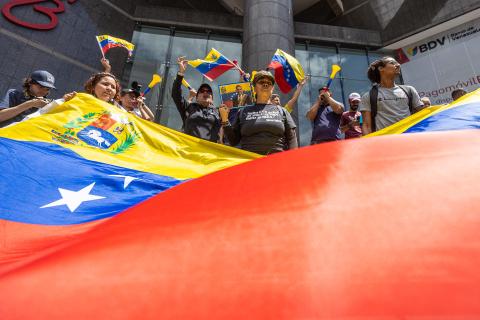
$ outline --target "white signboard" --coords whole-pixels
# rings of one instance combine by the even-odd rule
[[[456,89],[463,89],[470,92],[480,87],[480,19],[468,23],[409,46],[398,50],[398,58],[402,65],[402,73],[405,84],[415,86],[421,97],[428,96],[434,105],[452,102],[451,92]]]

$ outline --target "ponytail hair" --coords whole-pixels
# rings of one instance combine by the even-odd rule
[[[380,67],[384,67],[387,63],[392,60],[396,60],[394,58],[387,56],[380,59],[376,60],[369,65],[367,72],[368,79],[373,83],[380,83],[381,81],[381,77],[379,69]]]

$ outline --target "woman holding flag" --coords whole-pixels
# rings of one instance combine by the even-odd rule
[[[113,74],[102,72],[93,75],[88,79],[84,86],[85,92],[103,101],[113,104],[118,105],[117,101],[119,100],[120,84],[116,77]],[[64,100],[68,101],[75,97],[76,93],[75,91],[64,95]]]
[[[240,143],[242,149],[260,154],[266,155],[296,148],[298,147],[297,139],[295,130],[296,125],[288,111],[283,107],[272,104],[270,100],[274,88],[275,80],[271,73],[267,71],[258,71],[253,78],[253,84],[256,95],[256,101],[255,105],[248,106],[240,111],[233,124],[228,121],[228,116],[229,110],[224,104],[219,108],[222,121],[222,125],[225,134],[232,146]]]
[[[179,68],[176,79],[173,84],[172,93],[172,97],[181,116],[183,123],[183,131],[187,134],[213,142],[220,142],[220,118],[218,109],[213,106],[213,92],[211,86],[206,83],[201,84],[197,91],[195,102],[190,102],[185,100],[182,95],[182,82],[188,63],[185,57],[179,57],[177,61]]]

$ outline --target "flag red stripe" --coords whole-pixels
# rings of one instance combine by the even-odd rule
[[[221,64],[223,65],[219,65],[205,74],[206,77],[212,80],[216,79],[218,77],[227,71],[233,68],[234,68],[234,66],[227,64]]]
[[[109,43],[103,47],[102,46],[102,50],[104,54],[109,50],[112,48],[117,47],[123,47],[123,48],[125,47],[120,44],[116,43]]]
[[[480,262],[480,200],[477,186],[480,179],[480,130],[402,135],[334,142],[273,155],[187,182],[165,192],[111,219],[83,236],[81,241],[0,277],[0,313],[3,319],[188,319],[395,319],[399,317],[451,319],[480,319],[480,278],[477,273]]]
[[[0,275],[47,254],[57,247],[67,245],[69,241],[88,231],[94,227],[108,220],[100,220],[92,222],[75,225],[61,226],[49,226],[21,223],[10,221],[0,220],[0,227],[3,239],[1,246],[5,249],[0,250]]]
[[[269,64],[269,68],[274,69],[274,74],[277,85],[283,93],[287,93],[293,88],[288,83],[284,77],[284,70],[282,66],[279,62],[273,61]]]

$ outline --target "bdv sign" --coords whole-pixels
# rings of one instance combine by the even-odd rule
[[[57,14],[63,13],[65,11],[65,7],[64,3],[60,0],[11,0],[2,7],[2,13],[6,19],[16,24],[30,29],[39,30],[50,30],[56,27],[58,23],[58,19]],[[32,6],[33,10],[48,17],[49,21],[48,23],[34,23],[22,20],[16,16],[12,11],[15,8],[22,6]],[[42,6],[41,3],[53,3],[57,6],[53,7]],[[68,4],[72,4],[78,0],[68,0]]]
[[[406,51],[412,56],[414,56],[420,53],[424,53],[428,51],[433,50],[440,46],[444,46],[446,38],[444,35],[442,38],[440,38],[424,43],[412,48],[410,48]]]

